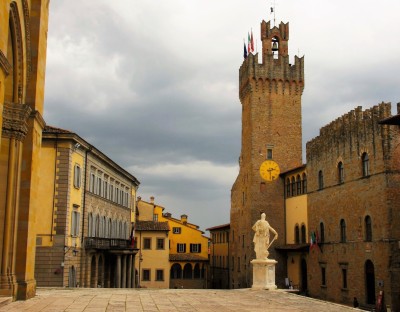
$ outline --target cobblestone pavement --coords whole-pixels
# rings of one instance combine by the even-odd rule
[[[97,289],[83,288],[74,289],[52,288],[37,288],[37,296],[29,300],[12,302],[1,307],[0,311],[59,312],[59,311],[78,312],[82,311],[89,312],[112,311],[139,311],[154,312],[158,311],[167,312],[198,312],[215,311],[220,312],[231,311],[262,312],[271,311],[299,312],[308,311],[316,312],[361,311],[350,307],[313,299],[282,291],[271,291],[246,289],[228,290],[218,290],[170,289],[157,290],[143,289],[109,289],[101,288]]]

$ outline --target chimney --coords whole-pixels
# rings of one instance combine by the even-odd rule
[[[188,223],[187,222],[188,216],[186,214],[182,214],[184,215],[181,215],[181,222],[184,224]]]
[[[154,196],[151,196],[150,199],[150,203],[153,204],[154,204]]]

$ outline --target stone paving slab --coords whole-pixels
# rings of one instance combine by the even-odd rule
[[[146,289],[135,289],[77,288],[73,289],[59,288],[38,288],[36,297],[28,300],[12,302],[0,307],[0,311],[12,312],[16,311],[43,312],[120,312],[208,312],[212,311],[223,312],[233,311],[254,312],[262,311],[267,312],[281,311],[286,312],[314,312],[321,311],[326,312],[357,311],[361,310],[341,305],[305,297],[279,290],[274,291],[243,289],[228,290],[198,289],[162,289],[158,290]]]

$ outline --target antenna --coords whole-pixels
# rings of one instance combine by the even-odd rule
[[[276,22],[276,18],[275,14],[276,8],[275,0],[273,0],[273,3],[271,0],[271,9],[270,7],[271,11],[271,15],[273,12],[274,16],[274,22],[273,27],[275,27]]]

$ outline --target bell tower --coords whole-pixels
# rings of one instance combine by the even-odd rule
[[[250,262],[255,257],[252,226],[260,217],[261,213],[266,213],[266,219],[278,233],[279,237],[269,249],[269,258],[277,260],[276,273],[276,283],[278,287],[282,287],[286,276],[286,258],[274,248],[285,243],[284,182],[280,177],[278,173],[301,166],[302,162],[301,98],[304,87],[304,57],[294,57],[294,64],[289,63],[288,47],[289,33],[289,23],[280,23],[278,27],[271,27],[270,22],[262,21],[261,26],[262,54],[262,62],[258,63],[258,53],[254,55],[250,53],[243,62],[239,70],[239,96],[242,107],[242,120],[241,153],[239,159],[239,173],[232,187],[231,196],[230,227],[231,225],[229,260],[231,272],[230,277],[230,288],[243,288],[252,286],[252,270]]]

